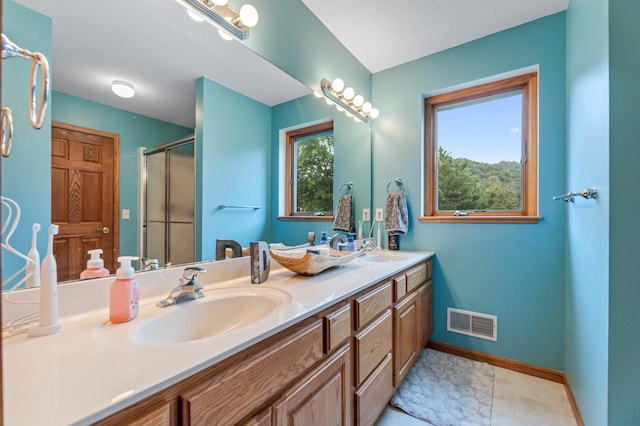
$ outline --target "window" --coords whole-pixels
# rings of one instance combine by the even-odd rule
[[[536,223],[539,219],[537,209],[537,72],[523,75],[435,96],[425,99],[425,201],[423,221],[474,222],[488,222],[492,223],[513,222]]]
[[[333,121],[308,127],[287,131],[286,138],[286,216],[291,218],[327,220],[332,220],[333,214],[333,172],[334,166]]]

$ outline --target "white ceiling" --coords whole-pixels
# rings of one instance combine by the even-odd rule
[[[51,17],[53,22],[52,86],[55,90],[129,111],[191,128],[195,127],[195,80],[203,76],[267,105],[274,105],[311,93],[309,89],[265,60],[238,41],[222,41],[213,25],[191,21],[180,4],[172,0],[118,0],[98,1],[76,0],[16,0],[21,4]],[[373,73],[566,9],[569,0],[302,0],[307,6],[361,63]],[[134,98],[122,99],[114,96],[109,87],[112,80],[130,81],[138,91]]]
[[[196,79],[204,76],[244,95],[271,106],[311,93],[311,90],[258,55],[236,40],[225,41],[219,36],[215,27],[204,22],[198,23],[189,18],[184,7],[172,0],[115,0],[99,1],[77,0],[16,0],[25,6],[51,17],[53,23],[52,86],[55,90],[129,111],[191,128],[195,128],[195,107]],[[124,80],[133,84],[138,92],[132,99],[117,98],[110,90],[112,80]]]
[[[565,10],[570,0],[347,0],[301,0],[372,74],[387,69],[533,20]]]

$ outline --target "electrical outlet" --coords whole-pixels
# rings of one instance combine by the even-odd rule
[[[370,220],[370,209],[366,208],[362,210],[362,220],[365,222],[369,222]]]
[[[381,208],[377,208],[375,212],[375,220],[379,222],[383,221],[383,215],[384,217],[383,209]]]

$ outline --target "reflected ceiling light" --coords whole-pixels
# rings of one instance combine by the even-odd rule
[[[204,18],[203,17],[192,10],[191,9],[187,9],[187,13],[191,19],[197,22],[203,22],[204,20]]]
[[[355,90],[351,87],[345,87],[344,80],[337,78],[332,81],[325,79],[321,79],[321,88],[323,93],[326,98],[327,103],[334,103],[339,111],[344,111],[348,118],[354,117],[356,121],[368,122],[369,118],[374,118],[378,117],[379,113],[378,109],[373,107],[371,103],[365,101],[363,95],[355,95]]]
[[[130,83],[123,81],[117,80],[113,80],[111,87],[112,91],[118,96],[124,98],[130,98],[135,95],[135,91],[134,86]]]
[[[234,36],[240,40],[244,40],[248,38],[250,29],[259,23],[259,14],[255,7],[249,4],[245,4],[241,7],[239,12],[227,5],[227,0],[175,0],[197,15],[201,17],[225,32]]]

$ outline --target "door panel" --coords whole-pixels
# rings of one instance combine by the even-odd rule
[[[85,269],[88,257],[87,250],[102,248],[105,267],[113,272],[115,268],[116,251],[119,244],[119,224],[118,220],[119,202],[119,171],[118,166],[119,136],[95,130],[59,123],[52,123],[51,175],[52,179],[52,223],[59,225],[59,233],[54,239],[59,281],[78,279],[81,271]]]

